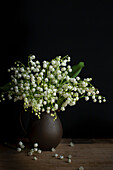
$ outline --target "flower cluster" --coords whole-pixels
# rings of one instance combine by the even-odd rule
[[[90,82],[91,82],[92,78],[84,78],[84,80],[77,76],[75,77],[71,77],[70,75],[73,71],[72,67],[68,64],[70,61],[70,57],[67,55],[62,58],[58,56],[54,59],[53,59],[49,62],[44,60],[42,64],[37,60],[36,59],[34,55],[32,55],[28,57],[28,65],[26,66],[22,63],[18,61],[14,63],[16,64],[7,71],[11,73],[11,81],[9,84],[9,90],[3,92],[1,96],[4,101],[6,97],[7,96],[9,100],[13,99],[15,103],[18,100],[23,100],[24,102],[24,109],[26,110],[30,107],[32,108],[32,112],[36,115],[37,115],[39,119],[42,112],[50,113],[54,118],[55,119],[57,118],[56,111],[59,110],[64,111],[67,105],[74,106],[78,100],[79,102],[79,99],[84,97],[86,101],[88,101],[90,97],[91,97],[94,102],[99,101],[99,103],[104,102],[106,101],[105,97],[103,97],[99,94],[99,90],[93,86]]]

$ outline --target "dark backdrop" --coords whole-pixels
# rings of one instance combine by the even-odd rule
[[[67,108],[66,111],[61,113],[60,116],[64,130],[64,137],[100,137],[113,137],[113,73],[113,5],[112,1],[102,1],[86,3],[81,1],[77,2],[73,0],[67,1],[50,1],[24,0],[22,1],[6,1],[2,4],[1,25],[1,51],[0,74],[0,85],[3,85],[8,79],[7,69],[12,66],[14,61],[18,59],[25,63],[26,63],[28,54],[34,54],[38,57],[40,61],[46,60],[50,60],[58,55],[63,56],[67,54],[71,56],[71,64],[74,65],[81,61],[85,61],[85,66],[80,74],[81,77],[93,77],[93,83],[107,99],[107,103],[98,104],[91,101],[86,102],[83,100],[79,101],[76,106]],[[11,134],[14,129],[14,125],[16,121],[16,116],[8,112],[6,113],[1,108],[1,131],[4,135],[4,129],[11,129]],[[5,132],[7,135],[7,130]]]

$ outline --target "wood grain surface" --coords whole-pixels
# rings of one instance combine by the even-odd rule
[[[25,149],[20,153],[17,152],[16,149],[19,146],[16,144],[0,144],[0,170],[75,170],[79,169],[80,166],[84,166],[84,170],[113,170],[113,139],[62,139],[55,152],[48,151],[44,151],[40,154],[35,153],[34,156],[36,156],[38,160],[33,160],[33,156],[28,156],[27,154],[29,150],[29,146],[27,141],[23,140],[26,147],[26,149]],[[59,157],[61,155],[65,156],[63,160],[58,159],[60,158],[55,158],[53,154],[58,153]],[[67,157],[70,153],[72,156],[72,163],[68,163],[67,161]],[[70,148],[69,144],[71,141],[74,142],[74,146]]]

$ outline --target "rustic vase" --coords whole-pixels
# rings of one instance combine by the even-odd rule
[[[28,130],[27,131],[27,132],[29,139],[31,145],[33,146],[34,143],[38,143],[38,147],[42,150],[43,150],[47,151],[53,149],[51,148],[56,148],[58,144],[59,144],[63,134],[63,130],[61,122],[57,114],[57,118],[55,121],[54,118],[50,114],[44,113],[41,114],[41,119],[37,119],[39,118],[31,113],[31,116]],[[26,134],[26,131],[22,123],[22,116],[24,112],[21,112],[20,120],[21,124],[22,127]]]

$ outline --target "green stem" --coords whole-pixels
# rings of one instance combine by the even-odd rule
[[[20,63],[25,69],[25,65],[21,62],[17,60],[16,63]]]

